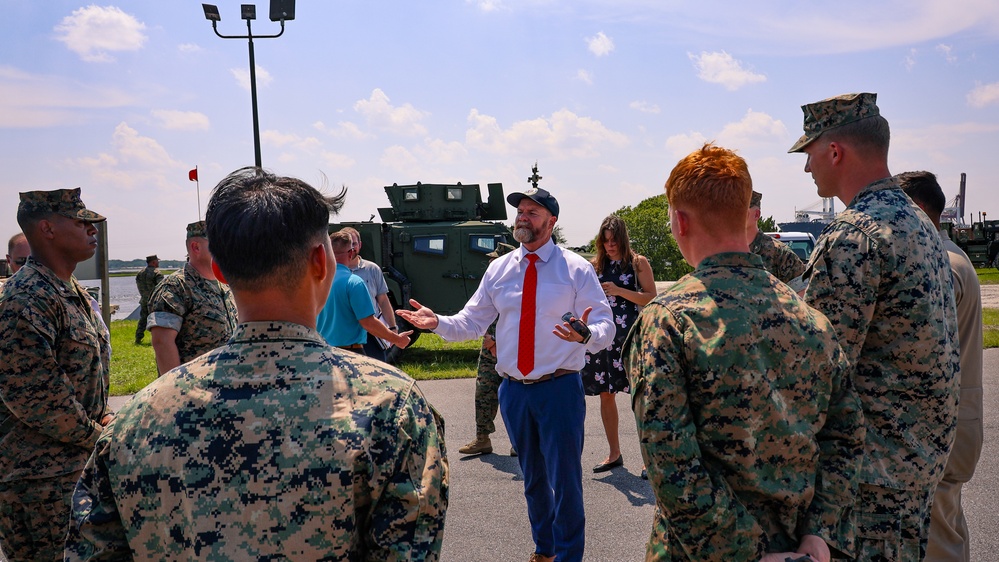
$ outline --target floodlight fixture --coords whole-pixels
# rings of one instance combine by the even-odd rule
[[[218,9],[216,5],[208,4],[203,3],[202,5],[206,19],[215,22],[221,21],[221,17]]]
[[[295,19],[295,0],[270,0],[270,13],[269,17],[271,21],[290,21]]]
[[[247,35],[224,35],[217,29],[217,24],[221,19],[217,6],[210,4],[202,4],[206,19],[211,20],[214,33],[219,37],[225,39],[248,39],[249,69],[255,164],[258,168],[262,166],[261,158],[259,124],[257,105],[257,97],[254,46],[253,39],[276,38],[284,34],[285,26],[285,21],[294,20],[295,0],[271,0],[270,11],[270,20],[280,22],[280,33],[269,35],[253,35],[251,21],[256,19],[256,7],[252,4],[241,4],[241,18],[246,21],[247,29]]]

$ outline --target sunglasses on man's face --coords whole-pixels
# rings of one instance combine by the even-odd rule
[[[26,263],[27,257],[23,257],[19,258],[14,258],[14,263],[19,266],[24,266]]]

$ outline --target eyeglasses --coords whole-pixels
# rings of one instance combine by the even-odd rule
[[[16,258],[14,259],[14,263],[19,266],[22,266],[26,264],[27,258],[28,257],[22,257],[20,258]]]

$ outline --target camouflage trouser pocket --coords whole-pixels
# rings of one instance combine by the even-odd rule
[[[877,486],[861,484],[859,488],[860,498],[857,511],[856,528],[857,561],[870,562],[920,562],[922,558],[921,536],[924,536],[923,528],[928,526],[928,518],[924,513],[928,498],[923,497],[926,493],[916,493]]]
[[[856,538],[857,560],[861,560],[873,562],[895,562],[900,561],[901,541],[901,518],[893,514],[877,514],[861,512],[857,514]]]

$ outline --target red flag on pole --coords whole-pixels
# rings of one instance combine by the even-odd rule
[[[189,181],[198,181],[198,174],[197,167],[189,171]]]

